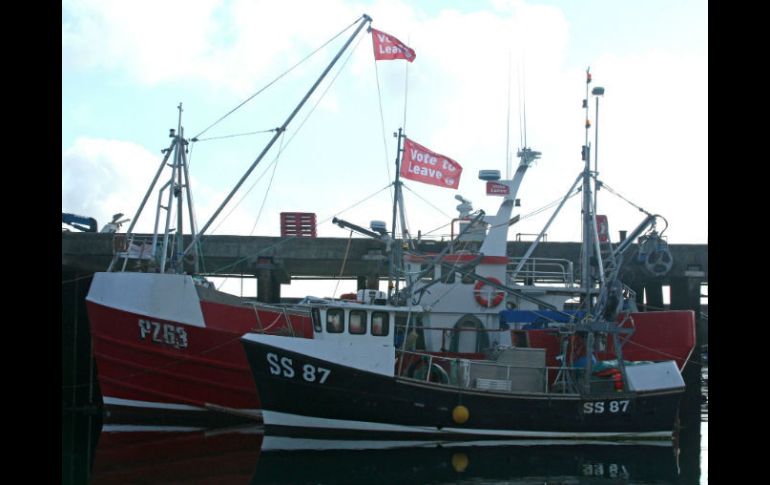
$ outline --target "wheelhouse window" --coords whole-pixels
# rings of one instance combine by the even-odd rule
[[[311,310],[311,314],[315,332],[318,333],[322,333],[322,324],[319,310],[318,308],[314,308]]]
[[[376,311],[372,313],[371,334],[377,336],[386,336],[389,334],[390,320],[390,315],[386,312],[382,312]]]
[[[341,309],[328,309],[326,313],[326,331],[329,333],[339,333],[343,332],[344,328],[344,311]]]
[[[366,311],[360,310],[351,310],[349,316],[349,323],[348,328],[350,334],[365,334],[367,329],[367,316]]]

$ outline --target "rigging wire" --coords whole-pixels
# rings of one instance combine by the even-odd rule
[[[523,123],[523,147],[527,147],[527,134],[526,109],[526,74],[524,71],[524,66],[522,62],[522,88],[522,101]]]
[[[601,187],[606,189],[612,194],[618,197],[637,209],[641,212],[643,212],[648,215],[652,215],[650,213],[641,207],[627,199],[621,195],[604,182],[601,182]]]
[[[345,252],[341,266],[339,277],[337,278],[332,296],[332,298],[336,298],[338,287],[344,273],[344,271],[348,257],[350,247],[352,242],[353,230],[350,230],[348,241],[346,247]]]
[[[197,142],[217,140],[226,139],[237,137],[268,133],[275,132],[279,129],[277,128],[272,128],[272,129],[256,131],[252,132],[242,133],[227,135],[218,136],[205,138],[196,138],[195,141]]]
[[[405,66],[405,77],[404,100],[404,109],[403,122],[402,127],[405,134],[406,131],[407,108],[408,92],[408,78],[409,66],[410,62],[404,62]],[[407,45],[411,45],[410,36],[408,37]]]
[[[263,177],[265,176],[272,166],[273,166],[277,163],[280,153],[278,153],[274,159],[257,178],[251,186],[243,195],[232,207],[226,215],[222,217],[215,227],[210,231],[212,235],[218,231],[221,226],[232,214],[235,210],[246,198]]]
[[[558,198],[525,215],[520,216],[519,221],[535,216],[542,212],[547,210],[558,204],[563,198]],[[424,237],[450,225],[451,222],[437,227],[427,232],[423,233]],[[571,198],[580,193],[581,189],[579,186],[574,192],[567,196],[567,199]],[[510,224],[508,220],[504,222],[490,227],[499,227]],[[450,217],[437,208],[436,209],[448,218]],[[425,202],[430,204],[428,201]]]
[[[527,219],[525,218],[533,217],[544,211],[545,211],[558,204],[563,198],[559,198],[527,214],[520,217],[520,220]],[[567,196],[567,199],[571,198],[581,192],[581,190],[578,186],[575,191]]]
[[[447,214],[440,209],[429,201],[427,200],[411,189],[406,185],[402,183],[402,187],[407,189],[408,190],[424,202],[432,207],[446,217],[451,219],[451,216]]]
[[[202,135],[210,129],[222,121],[255,97],[260,94],[276,82],[296,68],[298,66],[314,55],[352,27],[359,22],[360,18],[357,18],[356,20],[315,50],[299,61],[255,93],[249,97],[227,113],[206,128],[197,135],[192,138],[193,141],[197,141],[198,137]]]
[[[256,256],[260,255],[262,251],[269,252],[292,240],[298,236],[285,237],[273,244],[251,254],[248,254],[241,258],[231,263],[212,270],[212,273],[220,273],[227,269],[235,266]],[[335,214],[340,214],[360,204],[389,188],[389,186],[385,186],[363,199]],[[331,215],[317,224],[320,225],[329,222],[335,215]]]
[[[505,157],[506,179],[510,179],[510,167],[511,163],[510,150],[510,102],[511,80],[511,52],[509,47],[508,56],[507,99],[506,129],[506,152]]]
[[[266,203],[266,200],[271,188],[278,165],[278,158],[279,158],[283,148],[283,143],[285,136],[285,132],[281,135],[281,140],[280,142],[275,164],[273,164],[273,170],[266,190],[259,210],[253,226],[249,234],[250,236],[253,235]]]
[[[519,64],[519,69],[517,70],[518,86],[517,92],[518,96],[518,103],[519,111],[518,115],[519,119],[519,128],[520,144],[522,147],[526,147],[524,131],[525,127],[522,118],[522,71],[521,58]]]
[[[222,218],[217,226],[211,233],[214,233],[221,225],[233,212],[247,196],[259,181],[265,175],[272,165],[276,164],[283,151],[290,145],[294,138],[301,130],[309,118],[314,112],[340,74],[360,43],[363,37],[359,37],[357,42],[341,65],[336,73],[327,86],[320,95],[318,99],[283,147],[279,149],[273,161],[265,170],[239,201],[237,202],[226,216]]]
[[[373,61],[375,69],[375,74],[379,105],[383,144],[385,153],[385,164],[388,176],[388,181],[392,180],[389,167],[390,167],[385,126],[384,115],[382,104],[382,99],[377,62],[373,57]],[[394,191],[390,191],[391,200],[391,204],[393,203]]]
[[[363,199],[344,209],[340,211],[334,213],[326,218],[322,220],[318,224],[320,225],[329,222],[332,218],[345,212],[355,207],[377,195],[381,192],[391,187],[393,185],[392,183],[376,191]]]

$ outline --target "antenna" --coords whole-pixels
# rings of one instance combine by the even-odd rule
[[[509,152],[510,146],[510,102],[511,80],[511,52],[509,47],[508,56],[508,67],[507,106],[507,112],[506,135],[506,156],[505,160],[506,172],[506,179],[510,179],[510,168],[511,160]]]
[[[594,169],[595,177],[598,177],[598,139],[599,117],[599,97],[604,95],[604,87],[596,87],[592,88],[591,94],[594,95],[596,101],[595,114],[595,128],[594,126],[595,139],[593,151],[594,161]],[[594,178],[594,195],[593,206],[594,212],[596,214],[599,185],[598,179]]]
[[[522,89],[522,99],[521,103],[522,107],[523,121],[522,125],[523,131],[523,147],[527,147],[526,118],[526,75],[524,71],[524,67],[522,63],[521,71],[522,69],[521,91]]]

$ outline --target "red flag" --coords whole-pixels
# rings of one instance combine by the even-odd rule
[[[405,138],[400,175],[405,178],[436,186],[458,189],[462,168],[459,163],[449,158],[431,151],[417,143]]]
[[[372,35],[375,60],[385,60],[404,59],[411,63],[415,59],[416,55],[414,50],[410,48],[394,37],[372,28],[371,31]]]

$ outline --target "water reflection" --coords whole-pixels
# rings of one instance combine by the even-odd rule
[[[622,444],[568,441],[548,442],[539,441],[477,442],[395,441],[350,441],[284,438],[264,435],[261,427],[252,425],[217,429],[107,424],[103,426],[93,457],[90,484],[140,483],[147,484],[174,483],[197,484],[227,483],[278,484],[374,484],[415,483],[419,484],[484,483],[594,484],[603,483],[676,483],[678,474],[677,454],[671,443],[643,444]]]
[[[656,445],[624,444],[567,441],[549,442],[538,441],[476,442],[369,442],[286,439],[266,436],[252,484],[387,484],[400,483],[445,484],[462,482],[505,483],[573,484],[586,483],[669,483],[677,479],[676,455],[670,443],[660,443]]]
[[[160,484],[183,483],[187,484],[248,483],[254,474],[260,451],[263,436],[261,427],[250,426],[216,429],[204,429],[193,427],[171,426],[117,425],[104,424],[95,453],[91,479],[91,484],[124,484],[129,483]]]

